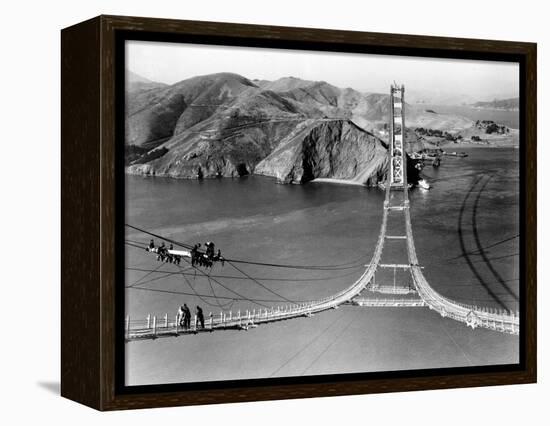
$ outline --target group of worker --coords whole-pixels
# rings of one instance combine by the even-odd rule
[[[181,255],[175,255],[169,252],[174,248],[172,244],[167,248],[163,241],[160,246],[156,249],[157,255],[157,260],[162,262],[171,263],[178,265],[181,263]],[[153,251],[155,248],[155,244],[153,239],[151,239],[148,247],[146,251]]]
[[[215,261],[220,261],[223,267],[225,259],[222,257],[221,250],[218,249],[217,254],[215,254],[215,244],[212,242],[206,242],[204,245],[206,249],[204,253],[198,251],[202,244],[195,244],[191,251],[191,266],[202,266],[210,269]]]
[[[215,253],[215,244],[211,242],[204,243],[205,251],[200,251],[201,244],[199,243],[194,245],[190,251],[191,259],[191,264],[193,267],[200,266],[208,268],[212,268],[214,261],[220,261],[223,267],[225,259],[222,257],[221,250],[218,249]],[[149,245],[146,249],[148,251],[157,253],[157,260],[162,262],[171,263],[178,265],[181,263],[181,255],[171,253],[174,249],[172,242],[168,248],[163,241],[160,246],[156,247],[153,239],[151,239]]]
[[[185,303],[179,309],[177,315],[177,321],[179,326],[188,331],[191,327],[191,311]],[[197,304],[195,312],[195,322],[194,326],[197,331],[200,328],[205,328],[204,321],[204,315],[202,309]]]

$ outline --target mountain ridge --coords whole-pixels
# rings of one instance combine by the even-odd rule
[[[182,178],[233,177],[253,173],[273,176],[285,183],[304,183],[319,177],[325,178],[358,179],[364,184],[374,185],[383,178],[386,145],[381,128],[389,120],[389,95],[373,93],[362,93],[351,88],[340,88],[323,81],[312,81],[291,77],[284,77],[273,81],[251,80],[239,74],[224,72],[187,78],[171,85],[164,85],[149,81],[130,81],[127,87],[126,106],[126,161],[128,173]],[[460,117],[427,112],[420,107],[407,106],[407,122],[409,126],[444,126],[448,128],[469,127],[473,121]],[[146,90],[134,90],[130,85],[137,83],[153,85]]]

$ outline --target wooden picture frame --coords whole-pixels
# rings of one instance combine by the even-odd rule
[[[99,16],[61,31],[62,109],[62,203],[61,390],[63,396],[99,410],[109,410],[374,393],[527,383],[536,382],[537,348],[536,311],[536,43],[466,39],[299,28],[114,16]],[[338,376],[320,376],[264,381],[240,381],[192,386],[172,386],[156,385],[130,390],[121,383],[124,341],[124,315],[117,286],[122,273],[115,263],[122,253],[117,245],[120,202],[120,138],[124,136],[124,129],[117,120],[117,109],[125,107],[121,87],[121,68],[125,68],[120,53],[122,43],[129,37],[144,40],[171,41],[212,44],[449,58],[507,60],[520,63],[520,118],[521,140],[520,155],[522,235],[521,258],[520,363],[513,366],[502,366],[406,371]]]

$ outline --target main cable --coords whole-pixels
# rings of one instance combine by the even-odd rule
[[[238,259],[224,258],[225,261],[236,263],[282,268],[293,269],[322,270],[340,270],[351,269],[359,265],[356,265],[366,257],[362,256],[352,262],[330,265],[306,265],[284,264],[261,262],[257,262]],[[130,228],[139,231],[159,239],[167,241],[179,246],[189,249],[193,249],[192,245],[180,242],[146,230],[129,224],[124,225]]]

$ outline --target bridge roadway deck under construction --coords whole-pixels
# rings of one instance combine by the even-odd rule
[[[413,237],[408,203],[398,208],[385,204],[381,227],[373,256],[362,275],[350,286],[338,293],[324,299],[274,308],[232,312],[221,312],[205,317],[205,328],[197,328],[194,320],[189,330],[178,326],[176,319],[169,320],[167,316],[160,318],[150,316],[145,320],[133,320],[127,316],[126,323],[126,340],[132,340],[231,329],[246,329],[267,323],[301,317],[311,317],[316,313],[335,308],[343,304],[356,301],[355,305],[372,307],[405,306],[426,306],[444,316],[461,322],[473,328],[480,327],[512,334],[519,334],[519,317],[517,313],[499,312],[486,308],[463,304],[453,301],[439,294],[429,285],[418,263]],[[405,216],[407,250],[414,287],[422,303],[414,302],[405,302],[400,299],[385,299],[383,303],[374,299],[356,298],[362,291],[368,288],[379,265],[384,247],[388,217],[393,212],[403,212]]]

